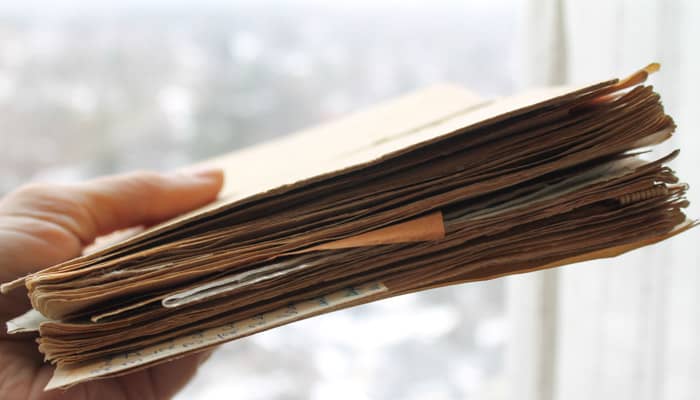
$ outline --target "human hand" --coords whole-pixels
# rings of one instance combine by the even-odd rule
[[[80,255],[83,249],[98,237],[122,229],[142,225],[151,225],[208,203],[215,199],[223,183],[223,173],[219,170],[201,170],[165,175],[141,172],[96,179],[85,183],[68,185],[38,184],[26,186],[0,199],[0,282],[7,282],[35,271],[67,260]],[[11,336],[6,334],[5,322],[31,308],[25,290],[18,290],[0,298],[0,399],[21,399],[44,400],[53,399],[102,400],[125,399],[163,399],[171,397],[186,384],[209,353],[201,353],[119,377],[82,383],[65,391],[58,390],[43,392],[44,387],[52,375],[53,367],[45,364],[32,335]]]

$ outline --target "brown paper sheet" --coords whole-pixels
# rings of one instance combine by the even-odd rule
[[[322,244],[297,252],[289,254],[299,254],[314,251],[361,247],[400,243],[406,243],[439,240],[445,238],[445,231],[442,213],[439,211],[402,223],[390,226],[351,237]]]
[[[408,221],[375,230],[362,234],[326,243],[295,252],[287,253],[280,256],[288,256],[326,250],[332,250],[404,243],[410,243],[441,240],[445,237],[445,229],[442,213],[438,211]],[[162,298],[162,306],[170,308],[178,307],[195,302],[200,302],[210,297],[217,296],[236,290],[240,290],[267,280],[275,279],[287,274],[306,268],[304,263],[296,267],[284,269],[278,267],[282,264],[277,263],[261,269],[235,275],[210,282]],[[98,320],[103,316],[99,316],[92,321]]]

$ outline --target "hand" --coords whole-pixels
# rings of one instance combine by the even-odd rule
[[[0,282],[7,282],[42,268],[68,260],[81,254],[82,250],[98,237],[120,229],[142,225],[148,226],[213,201],[221,188],[224,174],[219,170],[202,170],[197,172],[163,175],[152,173],[135,173],[98,179],[81,184],[67,185],[29,185],[0,199]],[[65,391],[57,390],[44,392],[43,388],[52,375],[53,367],[43,363],[33,336],[24,335],[19,337],[6,334],[5,322],[31,308],[25,290],[18,290],[0,299],[0,399],[97,399],[101,400],[124,399],[160,399],[172,397],[194,374],[198,366],[209,354],[202,353],[120,377],[82,383]]]

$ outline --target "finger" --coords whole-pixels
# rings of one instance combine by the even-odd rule
[[[210,356],[211,350],[205,352],[186,356],[180,359],[118,377],[91,381],[79,384],[66,390],[60,389],[44,392],[43,390],[53,374],[53,368],[49,366],[43,366],[38,371],[27,383],[26,387],[31,387],[31,395],[25,397],[34,400],[61,400],[65,399],[78,400],[107,399],[169,399],[182,389],[195,374],[202,361]]]
[[[215,349],[209,349],[198,353],[189,355],[177,360],[154,366],[150,370],[150,376],[152,377],[153,391],[157,394],[156,398],[170,398],[178,392],[193,378],[201,364],[208,360]]]
[[[31,185],[11,195],[0,204],[0,212],[7,215],[29,217],[58,225],[69,231],[85,245],[91,243],[96,237],[120,229],[140,225],[150,225],[175,216],[213,201],[216,197],[223,183],[223,172],[215,169],[171,174],[160,174],[148,172],[139,172],[96,179],[84,183],[68,185]]]

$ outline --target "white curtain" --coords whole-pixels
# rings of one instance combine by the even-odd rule
[[[512,399],[597,399],[620,398],[681,400],[700,399],[700,228],[669,241],[610,260],[603,260],[512,278],[508,282],[509,309],[512,325],[508,360]],[[650,80],[660,94],[668,112],[678,123],[677,135],[663,149],[682,148],[681,157],[672,165],[690,186],[691,216],[700,217],[700,45],[700,0],[675,1],[649,0],[623,1],[530,0],[527,4],[522,29],[523,68],[519,79],[524,87],[568,83],[584,83],[627,74],[653,61],[660,61],[663,69]]]

